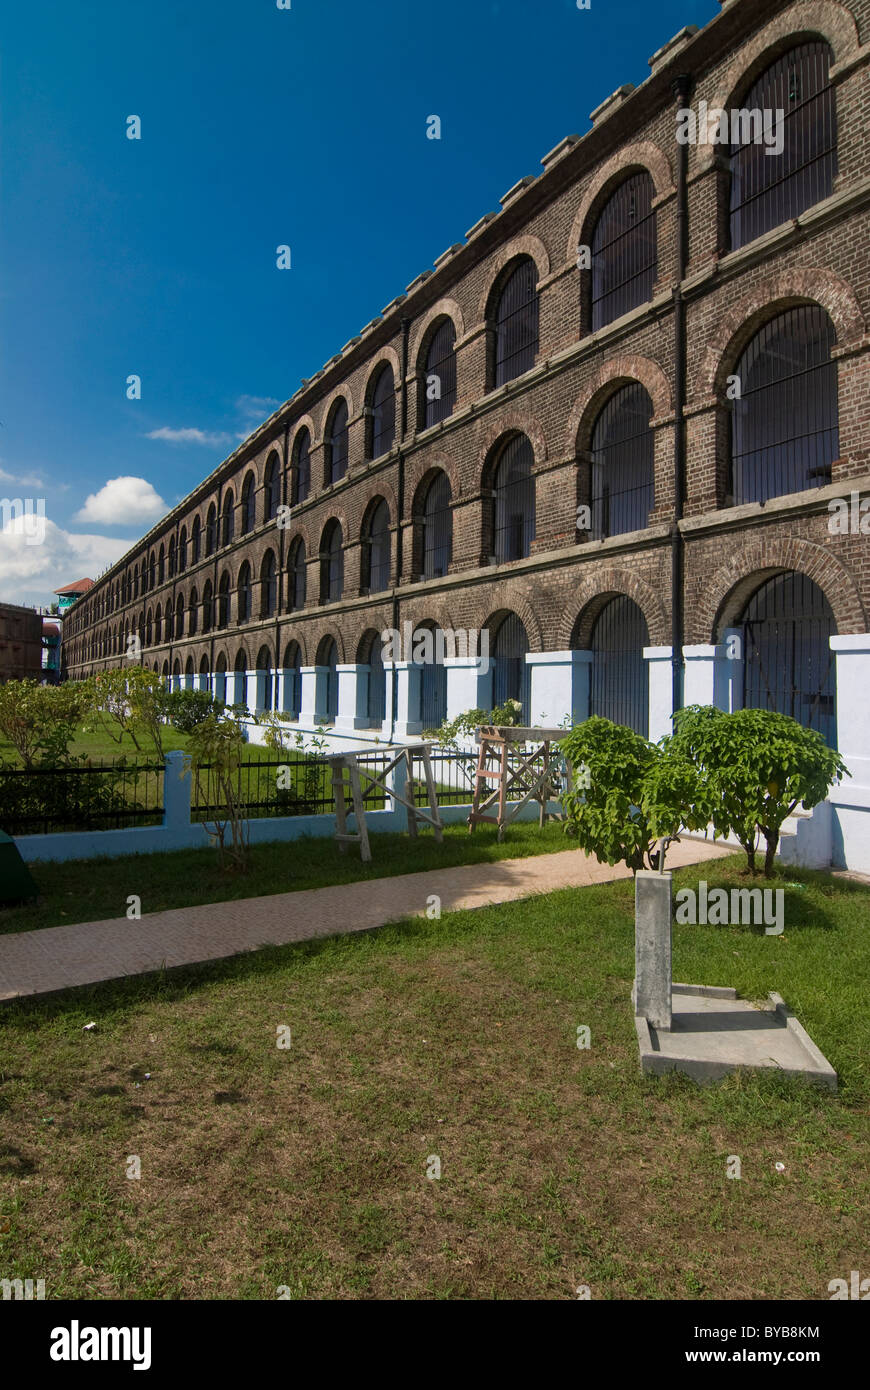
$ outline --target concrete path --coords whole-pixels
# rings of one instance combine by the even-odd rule
[[[279,945],[374,928],[403,917],[425,914],[430,895],[440,897],[442,911],[480,907],[572,887],[631,877],[624,865],[607,866],[575,849],[531,857],[429,871],[336,886],[163,911],[131,921],[124,917],[0,936],[0,1001],[47,994],[71,987],[89,985],[163,969],[198,964],[226,958],[267,945]],[[733,853],[731,846],[686,840],[669,848],[666,865],[674,868]]]

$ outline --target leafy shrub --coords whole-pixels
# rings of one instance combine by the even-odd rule
[[[209,692],[185,688],[171,692],[166,700],[166,713],[170,723],[179,733],[188,734],[208,717],[223,708],[222,703],[215,700]]]

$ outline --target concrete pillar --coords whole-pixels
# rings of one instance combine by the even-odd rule
[[[728,713],[742,706],[743,665],[742,634],[739,629],[727,629],[721,643],[690,645],[683,648],[685,666],[684,689],[684,705],[711,705]]]
[[[530,671],[530,721],[533,726],[558,727],[567,719],[572,726],[588,717],[589,695],[589,678],[588,673],[592,658],[592,652],[565,650],[556,652],[527,653],[525,659]]]
[[[829,798],[834,809],[833,844],[834,865],[864,872],[870,871],[870,721],[867,710],[870,687],[870,633],[833,635],[829,642],[836,661],[836,687],[837,746],[851,775],[831,791]]]
[[[191,772],[185,754],[179,749],[165,755],[164,761],[163,828],[176,830],[189,828],[191,804]]]
[[[343,664],[336,667],[338,675],[338,714],[336,720],[336,728],[351,731],[370,727],[366,708],[368,688],[367,678],[371,667],[365,664]]]
[[[458,657],[445,657],[444,663],[447,673],[447,721],[452,720],[471,709],[492,707],[492,663],[472,656]]]
[[[419,716],[422,669],[419,665],[408,661],[393,662],[397,677],[397,705],[394,729],[394,736],[398,738],[414,737],[422,732],[422,722]]]
[[[643,647],[643,655],[648,664],[649,698],[649,722],[648,737],[653,743],[672,731],[672,669],[671,660],[672,650],[670,646]]]
[[[671,1031],[671,970],[672,874],[639,869],[635,879],[635,948],[636,964],[634,994],[635,1014],[646,1019],[653,1028]]]
[[[312,665],[300,667],[301,691],[301,701],[299,718],[300,723],[311,724],[315,723],[317,692],[317,667]]]

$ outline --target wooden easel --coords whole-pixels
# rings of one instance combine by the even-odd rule
[[[365,800],[377,791],[406,807],[408,835],[416,838],[419,822],[433,826],[437,843],[443,843],[443,829],[432,770],[429,744],[417,743],[399,747],[386,747],[383,752],[396,755],[377,773],[368,769],[363,760],[371,757],[371,752],[365,751],[330,754],[324,759],[331,765],[336,824],[335,838],[341,852],[346,852],[348,844],[359,844],[362,862],[370,862],[372,858],[365,812]],[[415,757],[422,761],[429,811],[425,811],[414,804],[414,789],[413,762]],[[386,777],[404,761],[406,769],[404,796],[386,784]],[[356,820],[357,832],[347,830],[348,794],[350,801],[350,810]],[[363,792],[361,777],[369,784]]]
[[[566,730],[511,726],[483,726],[476,731],[479,751],[471,812],[467,820],[470,834],[478,823],[495,824],[498,828],[498,842],[503,841],[504,829],[528,801],[535,798],[540,804],[539,826],[543,826],[550,814],[547,810],[548,801],[558,799],[554,780],[558,773],[558,764],[554,765],[549,745],[566,737]],[[535,745],[518,767],[509,768],[509,753],[512,746],[523,742]],[[489,792],[489,782],[497,782],[496,790]],[[487,814],[497,802],[497,815]],[[507,802],[515,799],[518,803],[509,810]]]

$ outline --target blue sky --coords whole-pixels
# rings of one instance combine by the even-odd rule
[[[568,0],[298,0],[288,12],[271,0],[150,0],[144,5],[45,0],[8,6],[0,23],[0,158],[2,165],[0,268],[0,498],[45,499],[44,542],[29,544],[10,522],[0,534],[0,601],[48,603],[55,587],[106,568],[416,276],[484,214],[566,134],[589,129],[588,113],[622,82],[645,80],[648,56],[687,23],[704,24],[720,10],[716,0],[593,0],[589,11]],[[142,400],[127,401],[125,382],[131,372],[142,377]],[[292,270],[276,269],[276,246],[292,248]],[[127,116],[141,117],[142,140],[126,139]],[[426,117],[442,119],[442,140],[426,139]]]

